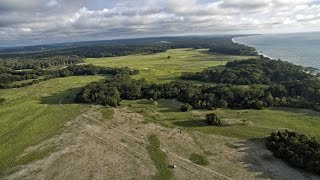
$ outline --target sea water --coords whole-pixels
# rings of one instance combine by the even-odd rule
[[[312,67],[320,69],[320,31],[315,33],[307,33],[285,34],[274,34],[256,35],[239,37],[233,38],[233,41],[242,44],[248,45],[256,48],[258,52],[273,59],[279,59],[290,62],[300,65],[308,67]]]

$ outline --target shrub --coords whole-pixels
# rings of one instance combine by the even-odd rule
[[[207,124],[214,125],[221,125],[222,123],[221,119],[214,113],[211,113],[206,115],[206,121],[209,123]]]
[[[5,100],[4,98],[0,98],[0,105],[4,104]]]
[[[192,153],[189,158],[193,163],[205,166],[209,164],[209,162],[206,157],[199,154],[193,153]]]
[[[184,104],[182,104],[180,110],[184,112],[191,111],[192,110],[192,106],[190,104],[186,103]]]
[[[248,120],[246,119],[242,119],[240,120],[242,124],[243,125],[248,124]]]

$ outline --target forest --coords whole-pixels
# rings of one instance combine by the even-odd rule
[[[296,81],[300,81],[317,80],[318,77],[310,73],[306,73],[306,68],[287,62],[279,60],[272,60],[263,56],[258,59],[252,59],[237,61],[228,62],[226,65],[227,66],[210,68],[204,70],[200,72],[192,73],[186,73],[182,74],[181,79],[190,80],[196,80],[206,82],[242,85],[255,84],[263,84],[282,83]]]
[[[11,88],[17,88],[26,86],[38,83],[42,81],[48,80],[54,78],[71,76],[88,75],[92,75],[101,74],[108,75],[125,74],[134,75],[140,73],[136,70],[132,70],[125,67],[121,68],[99,67],[92,65],[75,65],[78,63],[82,62],[82,58],[76,56],[72,56],[64,57],[59,56],[57,57],[47,58],[43,58],[35,60],[25,59],[27,60],[14,60],[0,61],[0,89]],[[21,81],[25,80],[32,80],[28,82],[23,82],[19,84],[11,84],[14,82]]]
[[[69,56],[70,54],[82,57],[90,58],[107,57],[122,56],[136,54],[150,54],[164,52],[169,49],[182,48],[193,48],[198,49],[203,48],[210,49],[210,52],[237,55],[257,55],[255,48],[250,47],[232,42],[232,36],[187,36],[183,37],[170,37],[148,38],[144,38],[124,40],[99,41],[87,42],[83,42],[53,45],[47,45],[4,49],[0,50],[0,59],[23,58],[40,58],[56,56]]]
[[[269,150],[273,152],[274,156],[283,159],[288,162],[292,166],[304,169],[311,172],[316,173],[320,175],[320,144],[315,138],[311,138],[303,134],[298,134],[300,133],[292,132],[287,130],[282,132],[280,131],[272,133],[267,139],[266,146]]]
[[[77,102],[86,103],[93,103],[117,107],[122,99],[126,100],[147,99],[157,100],[160,99],[176,99],[182,102],[187,103],[196,109],[213,109],[220,108],[243,109],[262,109],[266,107],[280,106],[291,107],[300,107],[317,109],[319,105],[316,99],[309,101],[305,98],[300,96],[291,96],[287,91],[285,87],[281,85],[273,85],[269,87],[265,87],[256,85],[252,85],[245,87],[227,84],[221,84],[213,86],[204,85],[200,86],[190,82],[180,81],[174,81],[169,83],[163,84],[149,83],[142,79],[138,80],[132,79],[131,77],[122,75],[111,78],[104,80],[99,82],[95,82],[84,87],[77,97]]]
[[[258,60],[254,59],[239,61],[228,62],[225,67],[218,67],[205,69],[204,71],[195,73],[183,73],[180,79],[187,80],[194,80],[224,84],[247,85],[253,86],[255,85],[264,85],[268,88],[262,88],[265,92],[270,94],[273,98],[277,98],[276,101],[283,105],[294,107],[314,108],[315,110],[319,110],[320,92],[320,84],[319,75],[317,75],[307,72],[306,68],[279,60],[273,60],[263,57]]]

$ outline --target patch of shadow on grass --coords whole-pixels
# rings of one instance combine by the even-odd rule
[[[187,120],[185,121],[176,121],[171,124],[173,124],[177,126],[188,127],[198,127],[211,126],[204,120]]]
[[[297,108],[287,107],[272,107],[268,109],[281,112],[289,112],[294,114],[291,116],[311,116],[318,117],[320,114],[320,112],[318,111],[317,111],[310,109]]]
[[[244,153],[240,160],[245,164],[248,171],[254,172],[256,174],[255,178],[260,179],[319,179],[319,176],[314,175],[305,171],[292,167],[284,161],[273,156],[272,152],[269,151],[265,146],[266,138],[255,138],[235,143],[234,145],[239,152]]]
[[[61,91],[57,93],[51,94],[44,96],[41,97],[40,102],[42,104],[74,104],[75,102],[76,95],[81,91],[81,87],[77,88],[75,88],[69,89],[65,91]]]
[[[188,127],[188,128],[201,127],[222,127],[220,128],[226,127],[233,126],[229,124],[224,124],[217,126],[215,126],[208,124],[209,123],[205,120],[187,120],[185,121],[176,121],[171,124],[173,124],[177,126]]]

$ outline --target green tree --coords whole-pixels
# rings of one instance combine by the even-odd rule
[[[219,116],[214,113],[209,113],[211,114],[206,114],[206,122],[207,120],[208,124],[216,126],[215,125],[221,126],[219,125],[222,125],[222,122]]]
[[[184,103],[183,105],[182,103],[180,110],[184,112],[187,112],[192,110],[192,106],[190,104],[186,103]]]

